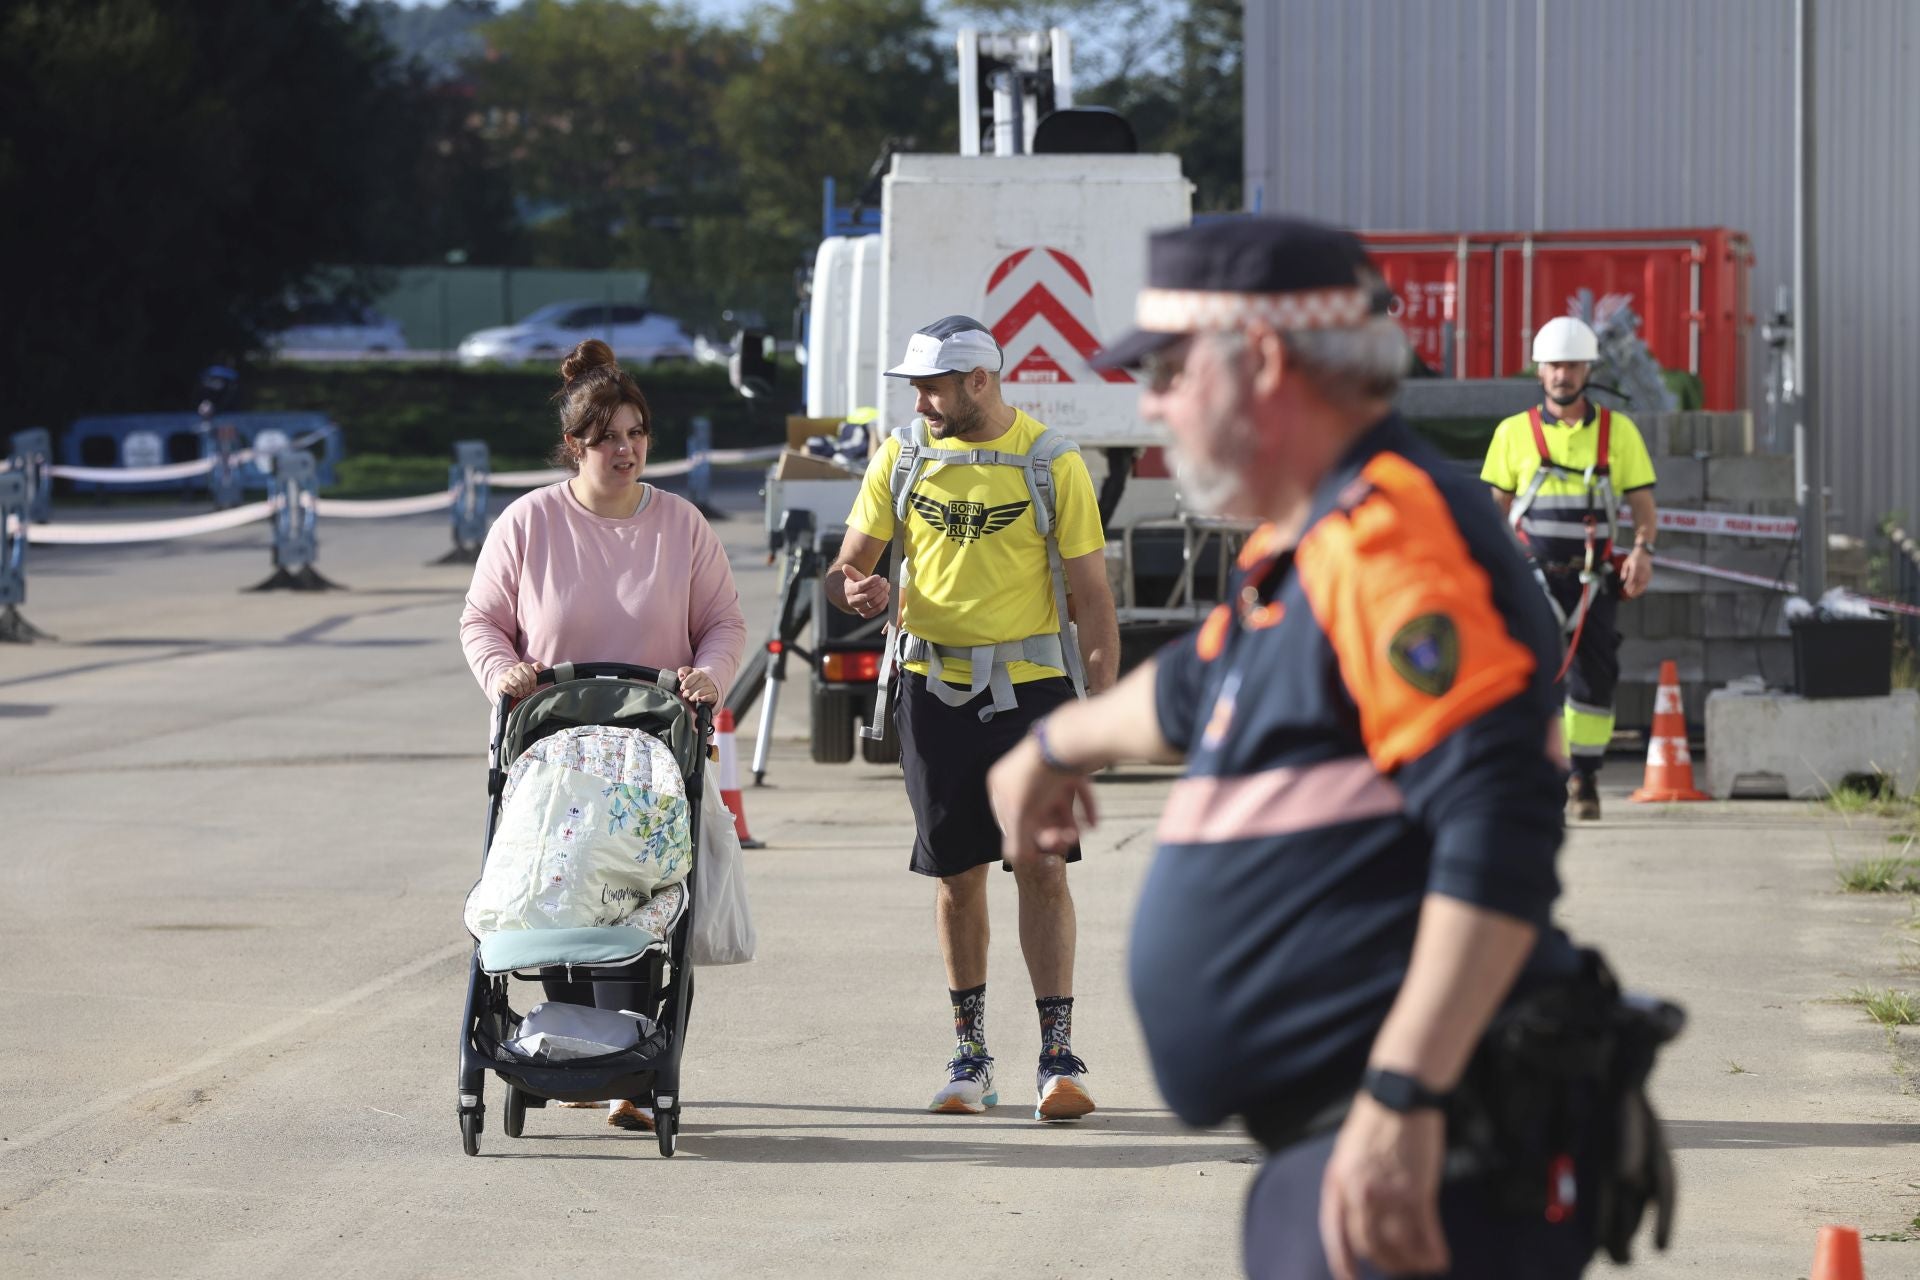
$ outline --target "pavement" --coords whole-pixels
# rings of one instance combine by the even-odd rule
[[[1073,878],[1081,925],[1075,1037],[1101,1110],[1074,1126],[1029,1120],[1037,1024],[1016,944],[1011,877],[994,877],[989,1032],[1004,1104],[981,1118],[923,1114],[951,1040],[927,883],[905,870],[912,825],[895,769],[807,761],[803,696],[783,699],[766,787],[746,791],[747,821],[769,847],[746,854],[761,947],[755,964],[705,971],[688,1043],[681,1153],[671,1160],[588,1111],[530,1111],[524,1139],[503,1136],[495,1085],[479,1159],[462,1155],[455,1115],[455,1039],[468,952],[459,908],[479,866],[487,705],[461,660],[454,629],[469,570],[429,563],[449,545],[444,517],[326,523],[319,567],[345,591],[245,594],[270,569],[264,528],[140,546],[33,548],[25,615],[58,641],[0,648],[0,894],[14,1070],[0,1077],[0,1273],[9,1277],[672,1274],[692,1276],[1222,1276],[1237,1272],[1237,1217],[1258,1153],[1238,1131],[1190,1132],[1166,1112],[1153,1087],[1124,985],[1124,941],[1170,774],[1138,770],[1101,783],[1105,820]],[[1678,1149],[1683,1201],[1674,1251],[1635,1270],[1649,1276],[1804,1276],[1821,1222],[1920,1236],[1914,1030],[1890,1037],[1838,997],[1855,988],[1915,986],[1911,900],[1838,895],[1834,864],[1888,850],[1882,824],[1766,801],[1643,809],[1622,800],[1639,767],[1609,768],[1606,821],[1573,832],[1563,859],[1567,926],[1607,951],[1628,983],[1685,1003],[1692,1026],[1662,1061],[1654,1095]],[[719,522],[757,637],[776,590],[750,493],[732,489]],[[1920,1275],[1920,1241],[1867,1243],[1868,1276]],[[60,512],[62,520],[178,514],[173,509]]]

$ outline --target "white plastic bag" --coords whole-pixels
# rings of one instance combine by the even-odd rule
[[[719,799],[716,771],[710,771],[705,781],[695,875],[695,911],[688,951],[690,963],[705,966],[740,964],[753,960],[758,941],[749,907],[742,852],[732,816]]]
[[[651,1020],[642,1015],[549,1001],[536,1004],[523,1019],[517,1037],[505,1046],[520,1057],[536,1061],[555,1061],[600,1056],[633,1048],[654,1029]]]

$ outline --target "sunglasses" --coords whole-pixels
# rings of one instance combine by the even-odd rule
[[[1163,394],[1171,390],[1183,372],[1192,347],[1192,337],[1183,337],[1177,342],[1147,354],[1142,358],[1141,368],[1148,386],[1154,394]]]

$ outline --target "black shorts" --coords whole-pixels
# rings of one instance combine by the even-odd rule
[[[902,670],[893,711],[908,795],[916,820],[916,837],[909,868],[918,874],[949,877],[1001,859],[1002,835],[990,809],[986,786],[987,770],[1026,735],[1035,721],[1075,697],[1067,678],[1050,678],[1014,685],[1018,706],[982,723],[977,712],[993,700],[989,689],[961,707],[949,707],[927,689],[925,676]],[[1067,854],[1067,861],[1078,861],[1081,855],[1077,845]]]

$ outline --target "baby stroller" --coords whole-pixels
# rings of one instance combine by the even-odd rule
[[[697,857],[683,882],[684,907],[662,936],[630,923],[600,927],[503,930],[489,934],[474,949],[459,1044],[459,1122],[465,1154],[477,1156],[485,1118],[484,1090],[487,1073],[498,1075],[505,1088],[503,1128],[508,1137],[521,1137],[528,1108],[543,1109],[549,1101],[588,1102],[625,1098],[654,1109],[658,1147],[663,1157],[675,1154],[680,1108],[680,1066],[694,978],[687,956],[694,916]],[[679,698],[676,673],[623,663],[562,664],[539,674],[536,691],[517,702],[503,695],[493,717],[484,851],[492,849],[509,769],[525,750],[544,737],[584,726],[641,730],[666,744],[687,790],[692,847],[698,849],[704,762],[711,723],[708,707],[691,708]],[[542,970],[563,972],[569,981],[639,983],[644,988],[640,1042],[619,1052],[559,1060],[531,1060],[510,1047],[525,1016],[511,1007],[510,983],[537,980]]]

